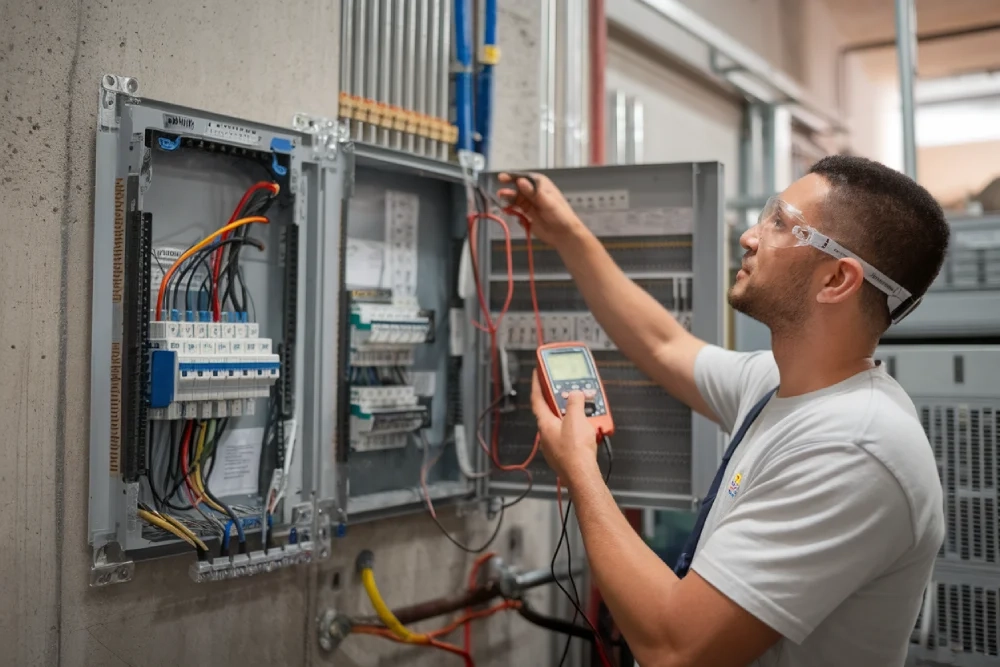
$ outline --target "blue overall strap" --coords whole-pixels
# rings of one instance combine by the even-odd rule
[[[702,501],[697,519],[674,569],[675,574],[680,578],[684,577],[689,569],[707,518],[718,492],[727,467],[734,452],[745,436],[748,430],[777,390],[777,387],[769,392],[756,404],[750,410],[729,445],[723,457],[714,479],[706,495]]]

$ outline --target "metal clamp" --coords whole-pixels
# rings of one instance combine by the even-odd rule
[[[296,113],[293,117],[292,125],[294,129],[312,135],[314,139],[311,145],[313,156],[318,161],[336,161],[339,151],[339,144],[347,139],[347,134],[342,124],[335,120],[303,113]]]
[[[120,583],[125,583],[131,580],[134,574],[134,561],[125,557],[125,553],[117,542],[111,542],[94,550],[90,576],[90,587],[100,587]]]
[[[118,129],[120,114],[118,100],[120,94],[126,96],[130,102],[138,101],[137,95],[139,87],[138,80],[132,77],[127,77],[110,74],[104,74],[101,79],[101,85],[99,107],[99,125],[102,130]]]

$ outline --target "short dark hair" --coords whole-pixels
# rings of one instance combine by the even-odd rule
[[[809,171],[822,177],[831,185],[831,192],[823,205],[824,215],[830,222],[831,236],[917,297],[925,293],[940,271],[948,248],[950,229],[941,206],[927,190],[907,176],[880,163],[857,156],[838,155],[822,158]],[[886,296],[867,281],[862,291],[863,308],[873,316],[877,334],[881,335],[890,325]]]

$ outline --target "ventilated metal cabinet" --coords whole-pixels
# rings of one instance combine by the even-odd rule
[[[1000,216],[950,219],[951,231],[950,247],[941,271],[917,309],[901,322],[887,330],[884,341],[911,339],[947,338],[962,339],[1000,336]]]
[[[1000,606],[1000,527],[998,523],[1000,497],[1000,345],[882,345],[876,355],[911,397],[934,452],[943,491],[946,536],[934,572],[932,615],[924,645],[914,645],[912,655],[970,667],[1000,664]],[[914,641],[919,643],[919,634],[924,618],[918,620]]]

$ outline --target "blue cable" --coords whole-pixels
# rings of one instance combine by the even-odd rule
[[[499,50],[497,46],[497,0],[486,0],[484,10],[484,39],[481,59],[483,66],[477,76],[476,83],[477,91],[475,109],[476,125],[475,129],[478,139],[475,143],[475,151],[488,159],[491,131],[493,88],[493,70],[499,60]]]
[[[455,80],[456,118],[456,123],[458,130],[458,140],[457,149],[472,151],[473,143],[472,60],[470,7],[469,0],[455,0],[454,16],[455,26],[455,41],[456,57],[459,67]]]
[[[259,518],[255,517],[244,517],[241,521],[241,525],[238,529],[239,535],[239,542],[245,542],[245,537],[241,529],[253,527],[259,523]],[[226,524],[224,530],[224,534],[222,538],[222,548],[223,552],[228,551],[230,538],[230,530],[234,527],[234,523],[231,518]],[[273,524],[272,515],[268,514],[268,523],[269,529]]]

